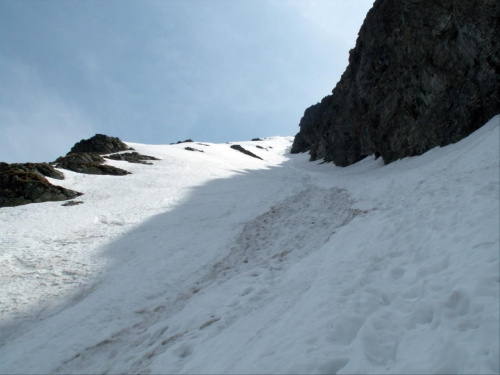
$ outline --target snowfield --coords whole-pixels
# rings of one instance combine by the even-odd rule
[[[127,143],[141,153],[163,159],[147,166],[111,160],[107,163],[133,172],[126,176],[93,176],[64,171],[67,180],[50,182],[85,193],[78,206],[62,207],[60,201],[0,209],[0,373],[330,373],[388,373],[491,374],[500,372],[499,349],[500,115],[496,117],[462,142],[386,165],[371,157],[347,168],[308,162],[308,155],[289,155],[292,137],[276,137],[257,142],[235,142],[265,160],[255,159],[230,148],[230,144],[197,143],[159,146]],[[183,150],[188,145],[204,152]]]

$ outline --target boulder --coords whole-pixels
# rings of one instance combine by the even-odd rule
[[[38,171],[34,171],[22,164],[14,164],[0,163],[0,207],[9,207],[22,205],[32,203],[37,203],[49,201],[61,201],[71,199],[81,195],[81,193],[50,184]]]

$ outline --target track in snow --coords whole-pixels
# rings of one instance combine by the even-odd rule
[[[148,373],[155,358],[177,344],[174,355],[182,359],[190,356],[193,350],[189,343],[177,345],[181,342],[190,342],[200,337],[206,329],[212,326],[218,331],[226,329],[243,316],[251,309],[259,309],[273,301],[272,285],[280,280],[288,267],[311,252],[325,244],[336,231],[363,212],[352,208],[352,202],[346,191],[339,189],[324,189],[310,186],[306,189],[286,199],[244,225],[242,231],[235,239],[226,256],[212,267],[212,271],[202,277],[182,293],[170,304],[161,304],[152,309],[145,308],[137,311],[135,323],[131,326],[116,332],[108,338],[94,345],[85,348],[67,360],[55,370],[59,373],[102,371],[102,367],[93,369],[93,363],[106,363],[109,367],[103,371],[121,371]],[[206,316],[204,321],[195,321],[192,325],[181,330],[171,327],[166,323],[173,314],[180,314],[191,299],[203,294],[209,288],[225,288],[224,284],[228,284],[231,295],[226,296],[233,300],[227,304],[224,314]],[[243,290],[234,288],[231,284],[233,277],[239,278],[235,285],[247,285]],[[125,359],[117,353],[130,353]]]
[[[352,203],[346,191],[337,188],[325,189],[309,186],[310,187],[274,206],[270,210],[244,225],[242,233],[238,236],[227,257],[215,266],[215,274],[230,275],[234,273],[239,273],[243,270],[256,267],[280,270],[287,264],[306,256],[309,252],[319,248],[333,235],[338,228],[346,224],[362,211],[352,209]]]

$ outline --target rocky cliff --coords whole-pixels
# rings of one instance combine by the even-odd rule
[[[352,164],[369,155],[381,156],[386,163],[408,156],[419,155],[432,148],[456,142],[473,132],[500,111],[500,2],[496,0],[376,0],[360,30],[355,48],[350,52],[349,65],[330,95],[306,110],[300,124],[300,131],[295,138],[291,153],[310,151],[311,160],[323,159],[341,166]]]

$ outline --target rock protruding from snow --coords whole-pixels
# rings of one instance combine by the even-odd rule
[[[231,145],[231,148],[249,156],[262,160],[263,160],[262,158],[251,152],[247,150],[240,145]]]
[[[134,163],[147,164],[149,165],[153,163],[146,162],[149,160],[160,160],[158,158],[146,155],[142,155],[137,152],[130,152],[128,153],[114,154],[106,156],[104,157],[109,159],[116,160],[126,161],[130,163]]]
[[[44,178],[41,171],[55,176],[61,180],[61,172],[53,171],[50,167],[40,166],[31,163],[23,164],[14,164],[0,163],[0,207],[10,207],[33,203],[37,203],[51,201],[61,201],[74,198],[81,195],[81,193],[58,186],[53,185]]]
[[[13,163],[8,166],[12,169],[16,169],[25,172],[38,174],[42,176],[62,180],[64,180],[64,175],[62,172],[58,171],[51,165],[47,163]]]
[[[183,148],[188,151],[199,152],[203,152],[205,151],[201,150],[195,148],[189,147],[187,147]]]
[[[65,156],[60,157],[53,163],[57,168],[61,168],[73,171],[79,173],[101,175],[114,175],[118,176],[130,174],[128,171],[112,166],[104,164],[105,159],[100,155],[124,151],[132,149],[116,137],[112,137],[101,134],[98,134],[86,140],[82,140],[74,145],[69,153]],[[115,157],[108,157],[117,160],[126,160],[124,159],[115,159]]]
[[[195,142],[191,139],[187,139],[183,141],[180,141],[180,140],[175,143],[170,143],[170,145],[178,144],[187,143],[191,143]]]
[[[86,140],[82,140],[74,145],[70,151],[67,155],[74,153],[92,153],[105,154],[114,153],[122,151],[130,150],[131,148],[124,143],[117,137],[111,137],[106,135],[100,134],[96,134],[96,135]]]
[[[74,153],[61,157],[60,157],[55,161],[55,165],[57,168],[61,168],[73,171],[79,173],[101,175],[114,175],[118,176],[130,174],[128,171],[112,166],[103,164],[105,160],[100,155],[93,153]]]
[[[71,200],[61,205],[64,207],[74,206],[85,203],[82,201],[77,201]]]
[[[311,160],[323,159],[339,166],[347,166],[373,154],[382,156],[385,164],[409,156],[419,155],[437,146],[444,146],[458,141],[470,134],[500,112],[500,50],[499,46],[500,24],[500,2],[487,0],[405,1],[377,0],[365,19],[354,49],[350,51],[349,65],[331,94],[306,110],[300,124],[300,131],[295,138],[292,153],[310,151]]]

